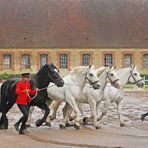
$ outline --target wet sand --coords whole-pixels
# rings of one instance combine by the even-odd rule
[[[92,125],[82,126],[80,130],[76,130],[72,127],[64,129],[59,129],[59,122],[61,118],[61,111],[62,105],[59,109],[57,115],[57,119],[53,121],[52,126],[50,127],[43,126],[41,127],[35,127],[35,122],[38,117],[43,117],[41,112],[37,107],[34,112],[33,115],[32,127],[28,129],[29,133],[25,135],[20,135],[14,130],[13,124],[19,119],[20,115],[18,108],[15,106],[11,109],[8,115],[10,125],[8,130],[0,130],[0,146],[3,148],[19,148],[17,147],[26,148],[30,148],[34,147],[39,148],[48,148],[46,147],[55,148],[68,148],[79,147],[98,148],[102,147],[113,148],[121,147],[130,148],[146,148],[148,144],[148,116],[145,121],[141,122],[140,117],[141,114],[148,111],[148,92],[142,93],[132,93],[128,92],[130,93],[126,93],[125,100],[123,104],[122,111],[122,116],[124,120],[127,125],[126,127],[119,127],[119,123],[115,104],[111,104],[111,105],[107,114],[103,119],[101,123],[100,122],[101,129],[95,129]],[[85,109],[86,115],[90,116],[90,112],[88,107],[86,104]]]

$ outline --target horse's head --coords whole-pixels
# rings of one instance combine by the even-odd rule
[[[114,87],[119,89],[121,85],[120,82],[119,78],[116,71],[116,66],[110,66],[112,67],[107,67],[106,76],[107,83],[108,81],[113,87],[114,85]]]
[[[137,69],[135,65],[132,65],[129,70],[130,70],[130,75],[129,73],[128,81],[133,84],[135,84],[139,87],[143,87],[144,85],[144,81],[137,70]]]
[[[52,82],[56,84],[56,86],[61,87],[64,85],[64,81],[60,75],[59,76],[59,72],[56,66],[52,63],[51,64],[47,65],[49,64],[44,65],[47,66],[48,71],[48,75]]]
[[[95,67],[96,66],[92,65],[88,67],[90,68],[87,69],[86,75],[86,79],[90,85],[93,85],[91,86],[95,89],[99,89],[100,88],[100,84],[99,80],[97,76],[97,72]]]

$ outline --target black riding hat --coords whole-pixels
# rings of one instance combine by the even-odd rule
[[[30,73],[28,71],[27,73],[23,73],[21,74],[23,78],[24,77],[28,77],[29,78],[30,77]]]

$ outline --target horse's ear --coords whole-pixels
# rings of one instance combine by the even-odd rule
[[[45,64],[44,66],[49,66],[49,64]]]
[[[113,67],[112,64],[110,64],[108,65],[110,69]]]
[[[133,69],[137,66],[134,65],[129,66]]]
[[[95,65],[93,64],[94,65],[89,65],[89,69],[95,69]]]

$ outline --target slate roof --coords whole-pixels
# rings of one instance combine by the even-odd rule
[[[148,0],[0,0],[0,48],[148,48]]]

